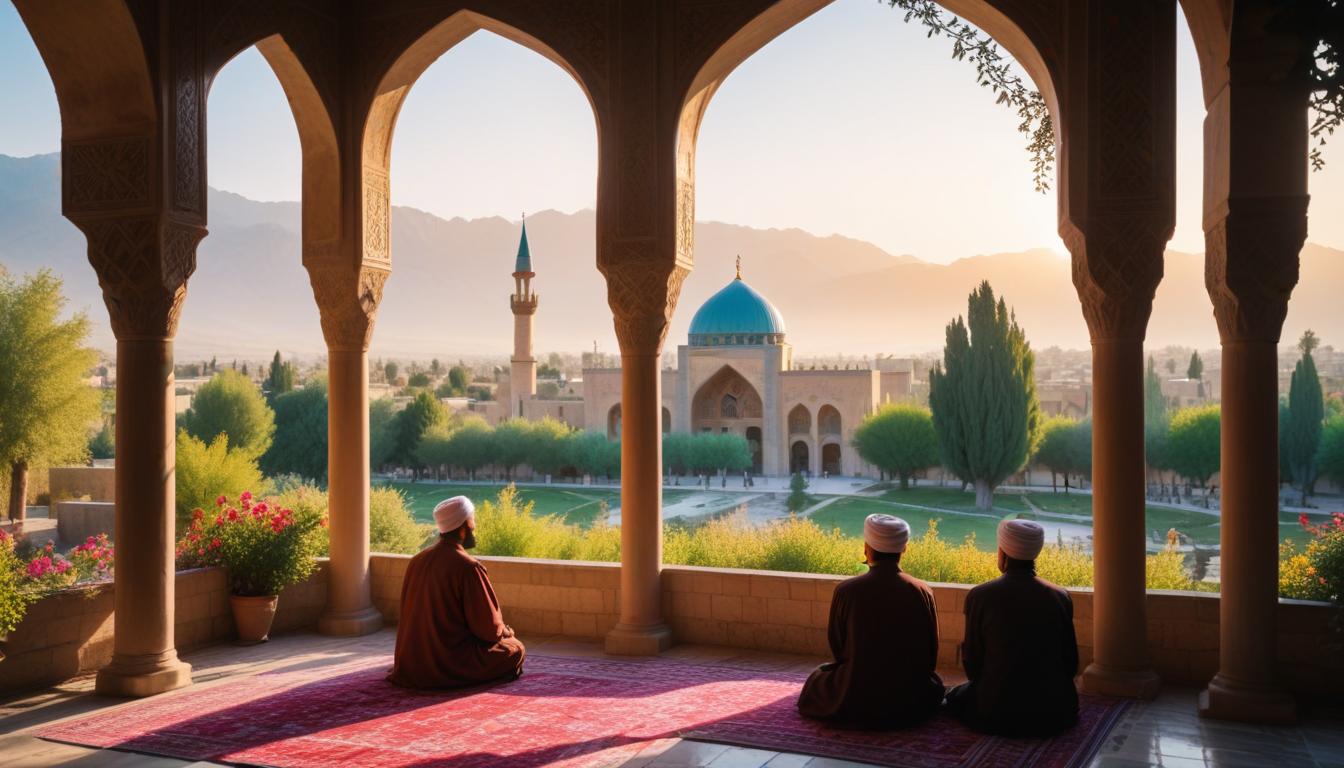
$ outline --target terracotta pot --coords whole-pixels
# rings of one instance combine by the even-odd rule
[[[277,608],[278,596],[241,596],[231,595],[230,600],[238,637],[238,643],[242,645],[251,645],[266,642]]]

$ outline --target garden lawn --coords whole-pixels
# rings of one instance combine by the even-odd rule
[[[917,487],[906,491],[889,490],[876,497],[853,497],[840,499],[810,516],[823,529],[839,528],[846,536],[861,536],[865,516],[874,513],[894,514],[910,522],[914,537],[924,535],[930,519],[937,519],[940,537],[957,544],[973,533],[978,548],[991,552],[995,546],[997,523],[1004,517],[1021,513],[1029,517],[1039,515],[1045,519],[1089,525],[1092,512],[1091,494],[1039,492],[1003,492],[995,494],[993,513],[988,513],[975,509],[973,494],[953,488]],[[1219,517],[1200,512],[1149,505],[1146,509],[1146,528],[1150,538],[1155,534],[1163,542],[1167,530],[1174,528],[1190,537],[1199,546],[1219,545]],[[1282,513],[1280,517],[1280,538],[1303,539],[1294,514]]]
[[[602,511],[601,502],[605,501],[610,510],[620,505],[620,489],[557,484],[552,486],[518,486],[518,494],[522,503],[532,502],[534,516],[556,516],[567,523],[586,528],[595,523]],[[401,492],[416,519],[423,522],[433,522],[433,507],[443,499],[457,495],[465,495],[478,505],[484,500],[494,501],[505,484],[458,484],[385,482],[378,484],[389,486]],[[690,491],[664,490],[664,503],[673,503],[689,495]]]

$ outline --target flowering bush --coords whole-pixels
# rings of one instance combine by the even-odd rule
[[[222,566],[228,570],[231,593],[240,596],[266,596],[278,594],[284,587],[305,580],[315,568],[315,558],[320,551],[325,517],[310,511],[299,514],[288,508],[254,500],[250,492],[243,492],[235,505],[223,494],[217,498],[213,514],[209,515],[199,508],[194,510],[188,531],[177,547],[178,565],[182,567]]]
[[[79,575],[73,564],[65,557],[56,551],[54,542],[50,541],[28,558],[24,568],[24,575],[26,579],[25,589],[40,597],[60,590],[73,585],[77,580]]]
[[[1299,524],[1311,537],[1304,553],[1291,555],[1283,568],[1297,585],[1299,593],[1291,596],[1331,601],[1338,605],[1344,605],[1344,513],[1338,512],[1332,514],[1328,521],[1313,525],[1306,513],[1299,515]],[[1285,574],[1281,572],[1281,582],[1285,581]]]
[[[0,530],[0,635],[4,635],[14,630],[22,620],[28,606],[35,598],[32,592],[24,588],[24,564],[15,551],[15,543],[12,537]]]
[[[68,555],[68,560],[73,566],[80,580],[105,579],[112,575],[114,551],[105,532],[95,537],[88,537],[85,542],[72,549]]]

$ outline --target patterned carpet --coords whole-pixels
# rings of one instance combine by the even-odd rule
[[[411,693],[383,681],[391,657],[373,657],[337,666],[295,666],[145,700],[53,726],[38,735],[51,740],[189,759],[299,768],[342,765],[390,768],[435,766],[513,768],[548,765],[583,768],[621,764],[651,740],[678,736],[909,768],[1007,767],[1020,768],[1072,768],[1086,764],[1125,708],[1121,702],[1084,696],[1079,725],[1063,736],[1047,740],[1013,740],[979,736],[943,715],[915,729],[880,733],[835,731],[797,716],[795,702],[803,677],[796,673],[658,659],[619,659],[530,656],[524,677],[512,683],[445,693]]]

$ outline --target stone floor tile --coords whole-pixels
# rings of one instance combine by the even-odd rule
[[[651,768],[702,768],[718,757],[729,749],[727,745],[688,741],[681,741],[659,755],[647,764]]]
[[[741,747],[731,747],[709,763],[708,768],[761,768],[769,763],[774,757],[778,756],[779,752]]]
[[[779,753],[765,764],[766,768],[803,768],[811,763],[813,759],[811,756],[788,753]]]

